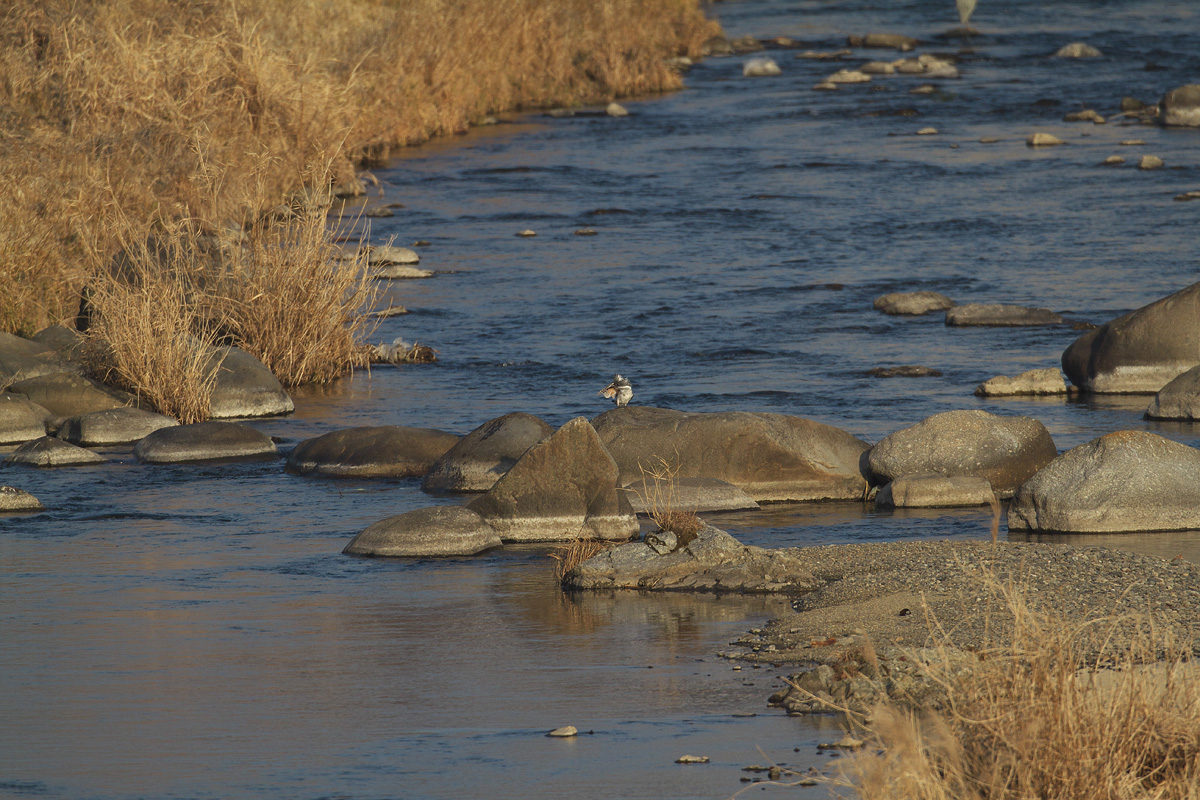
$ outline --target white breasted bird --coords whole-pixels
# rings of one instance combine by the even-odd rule
[[[630,382],[620,374],[616,374],[610,384],[598,393],[599,394],[614,400],[617,408],[627,406],[633,395],[632,388]]]

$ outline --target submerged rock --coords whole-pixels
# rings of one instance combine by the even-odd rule
[[[905,52],[910,51],[919,45],[920,41],[914,38],[898,34],[888,33],[869,33],[863,36],[853,35],[848,37],[847,43],[852,47],[882,48],[899,50]]]
[[[422,488],[428,491],[470,492],[487,491],[506,473],[529,448],[551,436],[554,432],[552,427],[537,417],[523,413],[511,413],[484,423],[457,442],[430,467],[422,481]]]
[[[275,444],[269,436],[249,426],[230,422],[209,421],[201,423],[161,428],[142,438],[134,448],[133,454],[141,463],[172,463],[273,457],[277,452]]]
[[[287,470],[301,474],[314,474],[338,477],[373,478],[384,477],[416,477],[424,475],[459,439],[457,435],[434,429],[393,426],[364,426],[334,431],[303,441],[297,445],[287,459]]]
[[[50,436],[45,436],[25,443],[7,457],[4,463],[41,467],[53,467],[72,466],[103,463],[106,459],[84,448],[73,445]]]
[[[564,585],[580,589],[615,589],[763,592],[807,592],[820,585],[798,558],[782,551],[745,546],[727,533],[707,525],[692,540],[662,555],[645,542],[632,542],[609,549],[578,565],[564,577]]]
[[[945,324],[953,327],[986,326],[1003,327],[1053,325],[1063,324],[1067,321],[1060,315],[1048,309],[1005,304],[992,304],[968,303],[948,309],[946,313]]]
[[[594,420],[595,429],[620,469],[622,486],[634,483],[667,467],[679,478],[714,478],[737,486],[757,501],[792,501],[860,498],[867,484],[859,463],[869,445],[843,430],[802,418],[779,414],[751,412],[690,413],[646,406],[630,406],[605,412]]]
[[[438,506],[414,510],[376,522],[361,532],[344,548],[343,553],[353,555],[399,557],[441,557],[473,555],[502,545],[499,535],[476,513],[460,506]]]
[[[1063,371],[1074,385],[1085,391],[1099,393],[1155,393],[1180,374],[1200,365],[1200,282],[1128,313],[1083,334],[1064,351],[1062,358]]]
[[[43,504],[33,495],[23,490],[8,486],[0,486],[0,512],[33,512],[45,510]]]
[[[928,291],[889,293],[876,298],[873,304],[874,309],[890,315],[924,315],[934,311],[946,310],[954,307],[955,303],[948,297],[940,293]]]
[[[634,536],[640,528],[624,493],[617,490],[617,466],[586,419],[581,417],[567,422],[548,439],[529,448],[487,493],[473,501],[468,507],[482,516],[500,535],[504,542],[544,542],[588,538],[604,540],[623,540]]]
[[[1162,388],[1151,402],[1144,415],[1148,419],[1179,420],[1195,421],[1200,418],[1200,365],[1179,375]]]
[[[986,478],[1001,497],[1010,496],[1018,486],[1057,456],[1057,450],[1050,435],[1040,421],[1024,416],[1001,416],[978,410],[961,410],[935,414],[910,427],[891,434],[883,439],[870,450],[868,461],[871,471],[883,481],[890,481],[905,475],[937,474],[948,476],[970,476]]]
[[[176,420],[167,416],[135,408],[116,408],[75,416],[65,421],[56,434],[58,438],[79,446],[101,446],[133,443],[158,429],[179,425]]]
[[[1045,368],[1025,371],[1014,377],[1001,375],[992,378],[980,384],[975,390],[976,396],[1009,396],[1066,394],[1067,390],[1066,383],[1059,368]]]
[[[1014,531],[1022,530],[1087,533],[1186,530],[1200,529],[1200,450],[1144,431],[1116,431],[1081,445],[1060,456],[1018,488],[1008,512],[1008,528]]]

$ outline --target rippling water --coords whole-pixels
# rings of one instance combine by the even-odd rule
[[[828,93],[810,87],[836,68],[896,54],[862,50],[846,64],[792,59],[794,51],[768,51],[784,69],[780,78],[742,78],[742,57],[708,59],[689,72],[686,91],[627,103],[629,118],[524,116],[408,152],[377,174],[397,216],[373,222],[373,239],[426,240],[421,264],[439,272],[432,280],[388,284],[386,293],[413,313],[382,322],[375,338],[417,340],[441,351],[437,366],[377,369],[328,388],[297,391],[295,416],[252,423],[291,444],[332,429],[367,424],[434,426],[461,433],[509,410],[535,413],[555,425],[606,409],[595,393],[617,371],[633,378],[636,402],[698,411],[757,410],[796,414],[838,426],[871,441],[939,411],[971,407],[1040,418],[1063,450],[1116,428],[1146,429],[1197,445],[1195,425],[1142,421],[1147,398],[980,400],[971,391],[984,378],[1052,365],[1078,333],[1066,328],[946,329],[939,318],[886,318],[871,303],[886,291],[936,289],[958,300],[1045,306],[1097,324],[1196,281],[1197,203],[1173,203],[1173,195],[1200,188],[1200,133],[1133,125],[1061,124],[1061,115],[1090,105],[1111,116],[1126,93],[1148,101],[1200,74],[1200,13],[1191,2],[983,2],[972,21],[983,33],[966,41],[938,37],[956,22],[952,3],[748,0],[715,7],[730,35],[789,36],[814,49],[837,50],[849,33],[891,30],[928,40],[922,51],[958,52],[963,76],[926,97],[908,94],[919,78],[894,76]],[[837,733],[834,720],[791,719],[763,706],[779,671],[734,671],[714,654],[730,639],[779,610],[780,599],[561,594],[543,547],[512,547],[470,560],[368,561],[338,555],[348,538],[376,519],[435,502],[412,481],[323,481],[284,475],[280,463],[144,467],[119,448],[108,465],[51,471],[4,469],[0,479],[38,494],[50,511],[0,520],[0,797],[150,797],[728,797],[739,788],[740,766],[769,759],[818,764],[814,743]],[[780,506],[712,518],[750,544],[777,545],[987,535],[979,510],[884,513],[842,503]],[[1200,559],[1194,534],[1056,538]],[[938,368],[942,378],[876,379],[868,369],[908,363]],[[1050,52],[1081,39],[1106,53],[1090,62],[1050,59]],[[1069,145],[1033,151],[1023,141],[1035,129],[1059,134]],[[544,739],[543,732],[567,723],[592,733],[570,741]],[[1139,172],[1131,163],[1143,152],[1163,157],[1167,169]],[[710,766],[674,766],[684,752],[711,756]],[[1131,158],[1122,169],[1096,166],[1112,153]]]

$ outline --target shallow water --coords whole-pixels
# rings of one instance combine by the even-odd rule
[[[281,448],[331,429],[368,424],[431,426],[464,433],[490,418],[519,409],[557,424],[606,409],[595,393],[617,371],[633,378],[636,402],[692,410],[757,410],[796,414],[838,426],[871,441],[941,410],[972,408],[1038,417],[1063,450],[1115,429],[1145,429],[1197,445],[1196,425],[1142,421],[1146,398],[979,400],[971,390],[986,377],[1053,365],[1078,332],[1064,328],[947,329],[938,318],[888,318],[871,308],[884,292],[932,288],[958,300],[1044,305],[1081,321],[1100,322],[1195,282],[1197,203],[1173,203],[1173,195],[1200,187],[1200,133],[1133,125],[1061,124],[1062,114],[1089,105],[1110,116],[1125,93],[1149,101],[1200,74],[1200,14],[1190,2],[981,3],[970,42],[936,38],[956,22],[952,4],[746,0],[715,8],[730,35],[791,36],[814,49],[837,50],[847,34],[890,29],[929,40],[927,52],[974,48],[934,96],[909,95],[919,78],[896,76],[830,93],[810,91],[819,77],[892,51],[861,51],[845,65],[792,59],[793,51],[769,51],[785,71],[779,78],[743,79],[740,57],[707,60],[690,71],[685,92],[626,103],[631,117],[527,115],[408,152],[377,173],[385,192],[368,202],[403,202],[393,218],[373,221],[373,240],[429,241],[421,260],[437,277],[382,287],[414,313],[382,322],[374,338],[419,340],[440,350],[437,366],[376,369],[328,388],[297,391],[296,415],[252,424],[284,440]],[[511,547],[472,559],[402,562],[341,557],[340,550],[356,531],[385,516],[454,498],[424,496],[415,482],[306,480],[283,473],[280,462],[145,468],[118,448],[107,466],[45,471],[4,468],[0,480],[36,493],[51,510],[0,522],[0,797],[328,797],[729,797],[742,786],[740,766],[768,760],[821,764],[814,744],[837,734],[835,720],[789,718],[764,707],[780,670],[735,670],[715,652],[780,609],[781,599],[561,594],[554,585],[546,547]],[[840,503],[779,505],[711,519],[749,543],[772,546],[988,535],[982,510],[884,513]],[[1200,560],[1197,534],[1053,538]],[[1168,168],[1152,172],[1095,166],[1110,154],[1162,156]],[[905,363],[936,367],[942,378],[875,379],[866,370]],[[1059,61],[1046,56],[1073,40],[1087,40],[1107,54],[1097,61]],[[1023,143],[1034,129],[1056,133],[1070,144],[1036,152]],[[545,739],[544,732],[567,723],[593,733],[568,741]],[[711,756],[708,766],[675,766],[683,753]]]

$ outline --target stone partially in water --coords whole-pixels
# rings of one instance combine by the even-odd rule
[[[1005,304],[992,304],[968,303],[948,309],[945,318],[945,325],[953,327],[984,326],[1001,327],[1055,325],[1064,324],[1066,319],[1049,309]]]
[[[1162,99],[1159,105],[1161,122],[1165,125],[1172,126],[1200,127],[1200,84],[1189,84],[1170,90]]]
[[[1054,54],[1055,57],[1062,58],[1093,58],[1102,56],[1102,52],[1093,46],[1083,42],[1074,42],[1063,46]]]
[[[1159,391],[1145,412],[1145,418],[1150,419],[1183,420],[1192,421],[1200,419],[1200,365],[1181,374],[1172,380]]]
[[[875,309],[890,315],[923,315],[932,312],[951,308],[956,304],[950,298],[940,293],[928,291],[917,291],[885,294],[875,299],[873,305]]]
[[[275,456],[277,452],[276,446],[269,436],[249,426],[230,422],[209,421],[201,423],[162,428],[142,438],[134,448],[134,455],[141,463],[177,463],[215,460],[256,459]]]
[[[422,482],[422,488],[427,491],[480,492],[490,490],[529,448],[551,436],[554,432],[552,427],[537,417],[523,413],[511,413],[484,423],[457,442],[429,468]]]
[[[777,76],[782,74],[780,67],[773,59],[765,57],[749,59],[743,66],[743,76],[750,77],[760,77]]]
[[[1137,165],[1138,169],[1145,170],[1151,170],[1163,168],[1164,164],[1162,159],[1153,155],[1144,155],[1140,157]]]
[[[334,431],[303,441],[294,448],[287,461],[287,470],[303,475],[312,474],[339,477],[371,478],[388,477],[422,477],[459,439],[457,435],[434,429],[393,426],[362,426]]]
[[[137,441],[156,430],[178,425],[176,420],[167,416],[135,408],[116,408],[80,415],[66,420],[56,434],[58,438],[80,446],[100,446],[125,444]]]
[[[1051,134],[1043,132],[1036,132],[1027,137],[1026,143],[1028,147],[1041,147],[1061,145],[1064,144],[1063,140]]]
[[[1089,533],[1185,530],[1200,529],[1200,450],[1144,431],[1116,431],[1077,447],[1060,456],[1019,487],[1008,510],[1008,529],[1021,530]]]
[[[46,409],[34,403],[24,396],[0,391],[0,444],[8,444],[29,441],[46,435],[46,424],[54,415]]]
[[[1054,395],[1067,393],[1067,387],[1061,371],[1057,368],[1045,368],[1025,371],[1014,377],[1006,376],[996,376],[980,384],[974,392],[978,396]]]
[[[0,486],[0,512],[33,512],[45,510],[43,504],[31,494],[18,488],[7,486]]]
[[[919,45],[920,41],[914,38],[898,34],[888,33],[869,33],[864,36],[852,35],[848,37],[847,42],[851,47],[894,49],[904,52],[910,51]]]
[[[373,278],[384,280],[422,279],[432,277],[434,273],[429,270],[419,268],[404,264],[389,264],[379,268],[372,273]]]
[[[397,557],[443,557],[472,555],[503,545],[497,533],[476,512],[457,506],[440,506],[419,509],[385,519],[373,524],[361,532],[344,548],[343,553],[353,555]]]
[[[87,449],[48,436],[27,442],[19,447],[5,459],[5,463],[41,467],[61,467],[102,463],[107,460]]]
[[[1022,483],[1057,456],[1057,450],[1050,435],[1042,423],[1029,417],[995,415],[981,410],[961,410],[935,414],[910,427],[888,435],[871,449],[868,460],[871,471],[883,481],[890,481],[902,476],[934,473],[949,476],[972,476],[986,478],[1001,496],[1009,496]]]
[[[388,245],[370,248],[367,261],[370,266],[396,265],[413,265],[419,263],[420,259],[419,254],[410,248]]]
[[[883,508],[901,507],[906,508],[967,507],[991,504],[994,497],[992,486],[986,478],[960,475],[948,476],[937,474],[905,475],[895,478],[880,490],[876,497],[876,506]]]
[[[649,474],[641,479],[622,487],[635,513],[644,514],[671,509],[693,512],[703,512],[759,509],[759,504],[745,492],[736,486],[718,479],[697,477],[667,477],[657,481]]]
[[[260,361],[248,352],[236,347],[215,348],[210,355],[206,371],[210,375],[216,369],[216,375],[210,399],[210,415],[212,419],[222,419],[273,416],[291,413],[295,408],[292,400],[273,373]]]
[[[867,374],[873,377],[883,378],[906,377],[941,377],[943,373],[933,368],[917,365],[903,365],[890,367],[878,367],[868,370]]]

